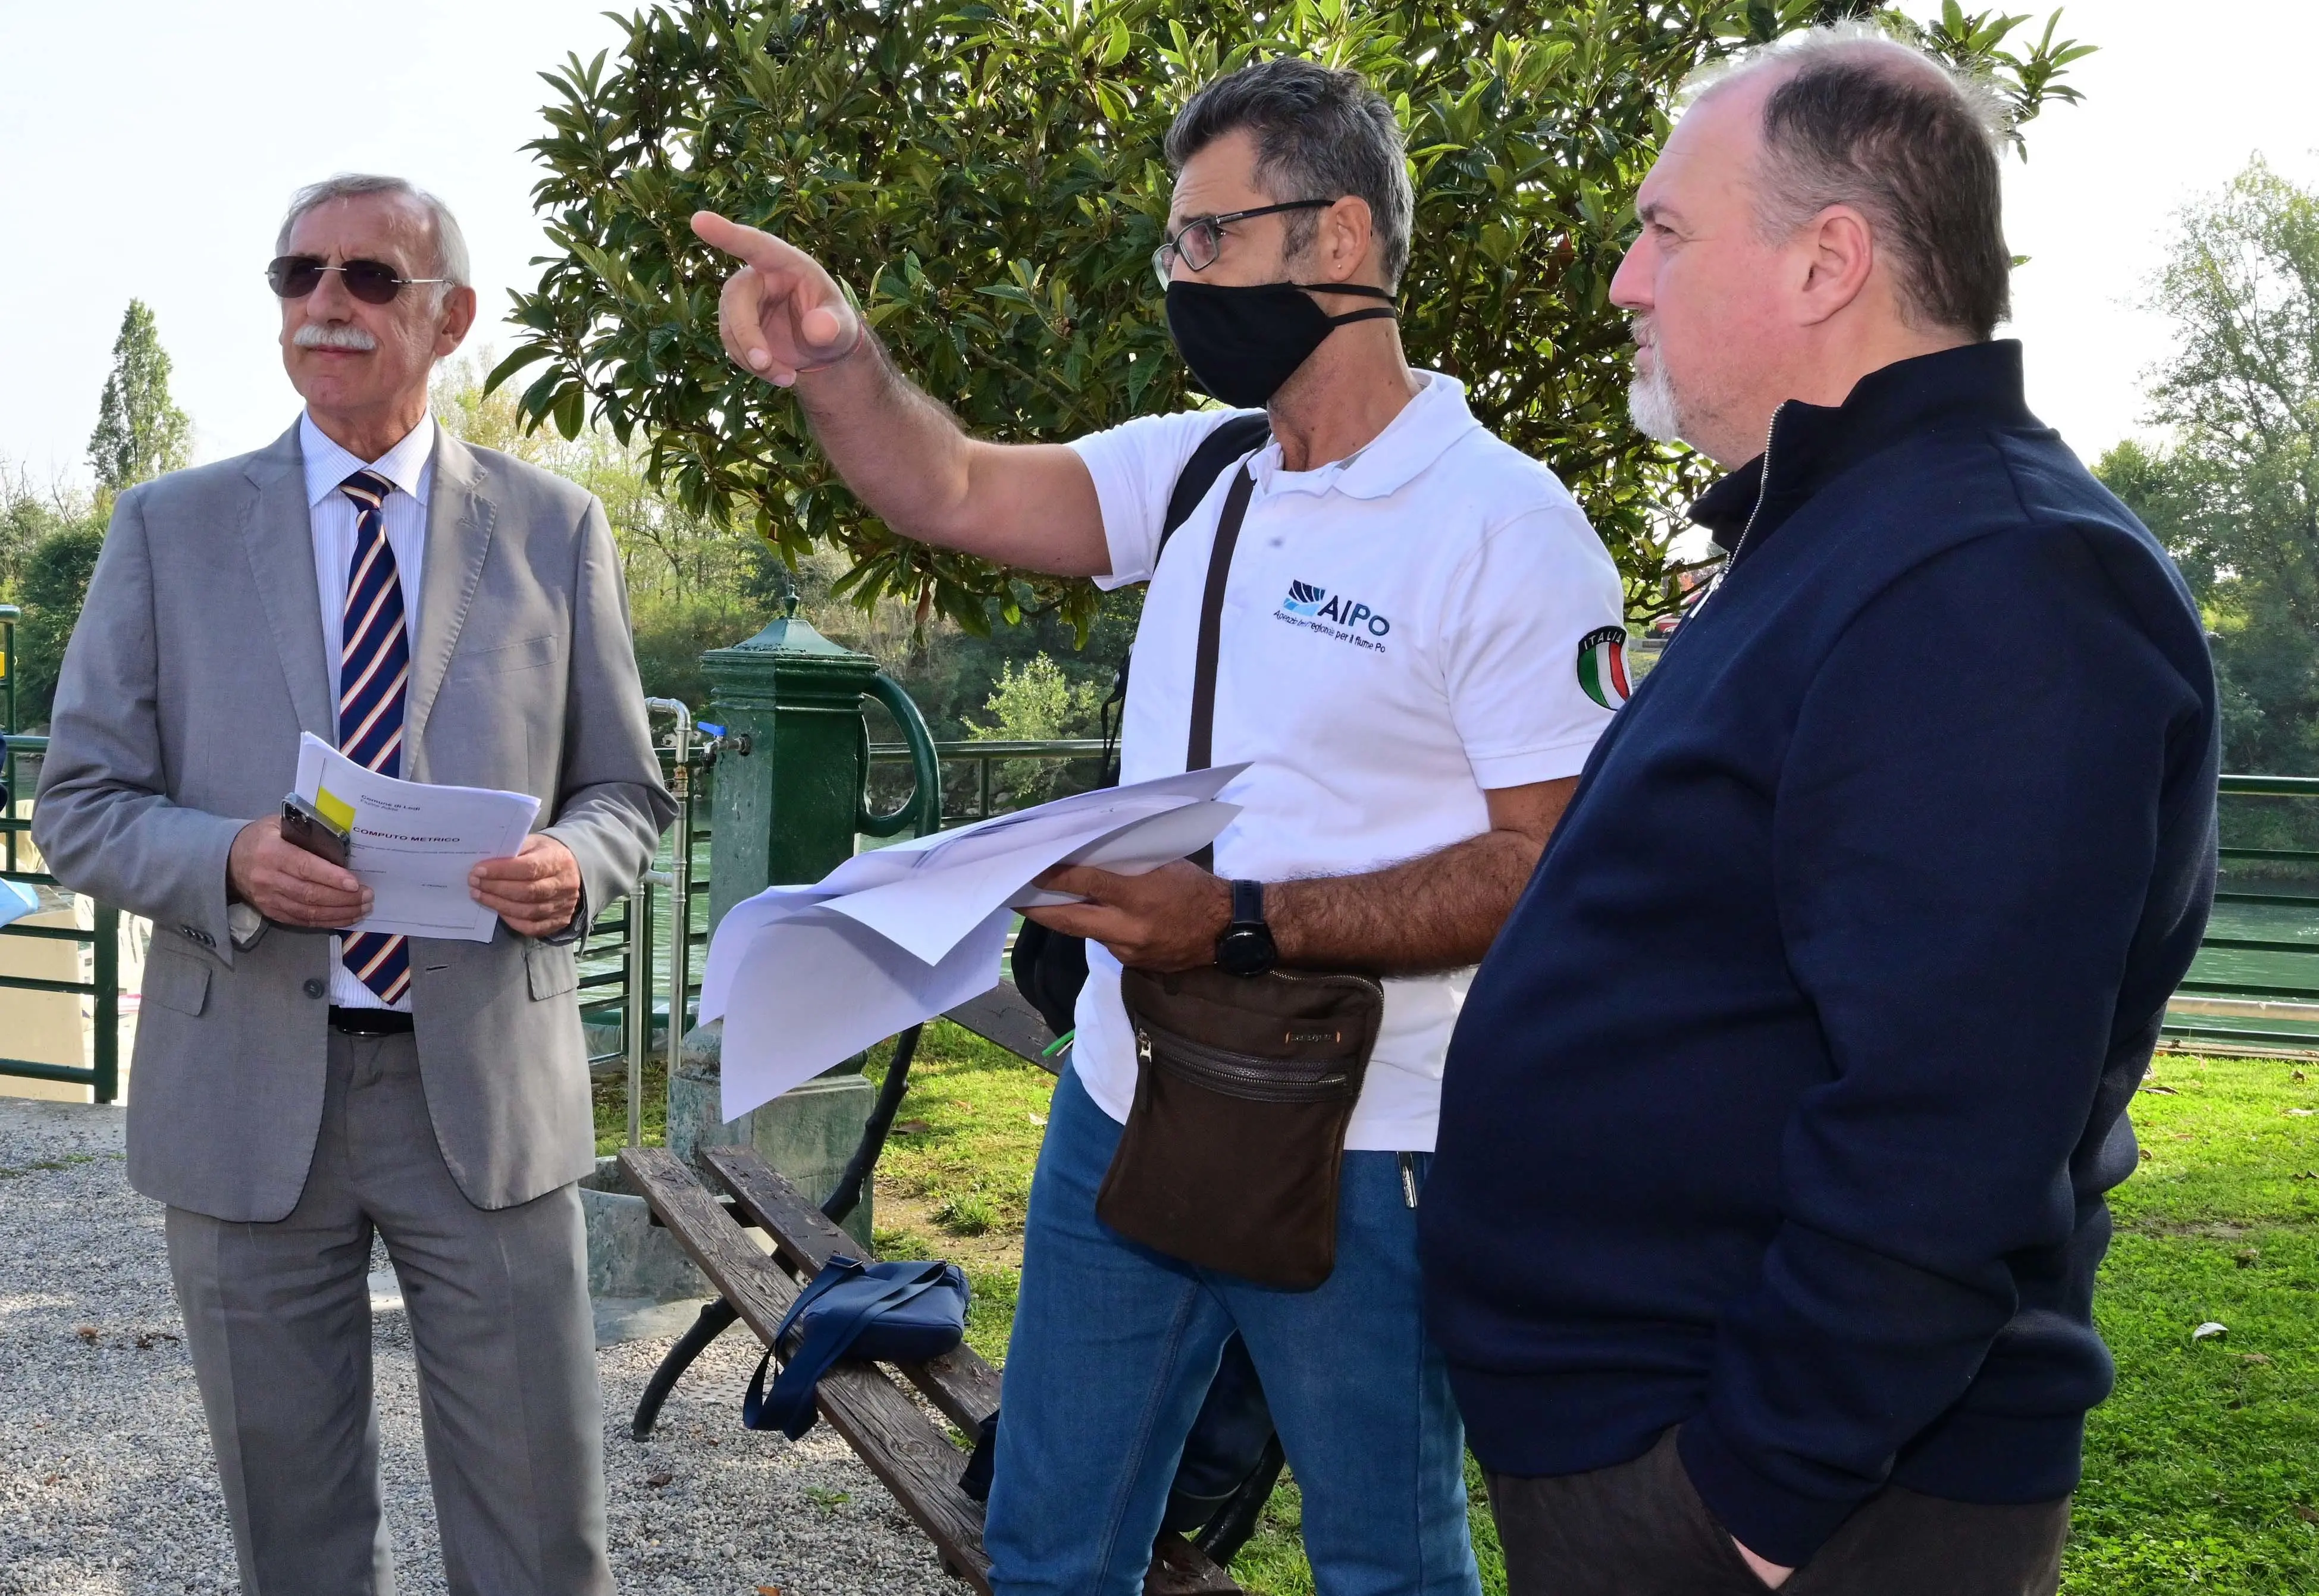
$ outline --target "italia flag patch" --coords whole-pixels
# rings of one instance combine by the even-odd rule
[[[1629,699],[1631,688],[1623,653],[1627,634],[1622,627],[1610,626],[1595,629],[1582,637],[1577,654],[1576,670],[1580,686],[1593,701],[1606,709],[1616,710]]]

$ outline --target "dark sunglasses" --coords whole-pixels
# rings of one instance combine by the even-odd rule
[[[404,285],[444,284],[449,278],[422,279],[402,277],[393,265],[372,259],[355,259],[332,266],[319,257],[298,255],[277,257],[267,266],[266,276],[275,293],[284,299],[304,298],[318,287],[325,272],[340,273],[347,289],[356,300],[381,306],[393,301]]]

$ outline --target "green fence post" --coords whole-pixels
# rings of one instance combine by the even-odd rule
[[[726,726],[716,757],[709,902],[711,931],[733,906],[772,884],[816,881],[853,853],[868,756],[862,703],[880,669],[876,659],[834,644],[796,614],[793,598],[787,613],[740,645],[702,655],[712,694],[707,718]],[[690,1159],[700,1146],[747,1142],[812,1201],[837,1184],[876,1096],[856,1059],[728,1124],[718,1116],[721,1022],[697,1028],[687,1036],[680,1069],[670,1081],[668,1146],[679,1158]],[[845,1226],[865,1246],[870,1240],[871,1204],[867,1193]]]
[[[94,1102],[111,1105],[118,1096],[120,911],[115,907],[99,903],[93,913],[93,981],[95,987],[93,1045]]]

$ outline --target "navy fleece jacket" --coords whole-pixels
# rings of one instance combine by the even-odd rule
[[[1421,1214],[1430,1315],[1482,1463],[1517,1477],[1575,1474],[1635,1458],[1670,1426],[1700,1495],[1747,1547],[1796,1565],[1886,1482],[1965,1502],[2038,1502],[2074,1488],[2085,1411],[2107,1395],[2114,1371],[2090,1321],[2091,1287],[2110,1232],[2103,1194],[2136,1168],[2126,1108],[2203,927],[2213,891],[2217,740],[2214,683],[2198,613],[2157,543],[2024,406],[2017,344],[1974,345],[1894,365],[1863,379],[1841,408],[1783,405],[1763,458],[1716,486],[1693,512],[1736,557],[1598,744],[1537,874],[1472,986],[1448,1061],[1439,1137]]]

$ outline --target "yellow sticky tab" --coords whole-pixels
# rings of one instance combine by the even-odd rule
[[[318,789],[315,807],[322,816],[342,830],[351,832],[354,826],[356,813],[354,807],[325,789]]]

